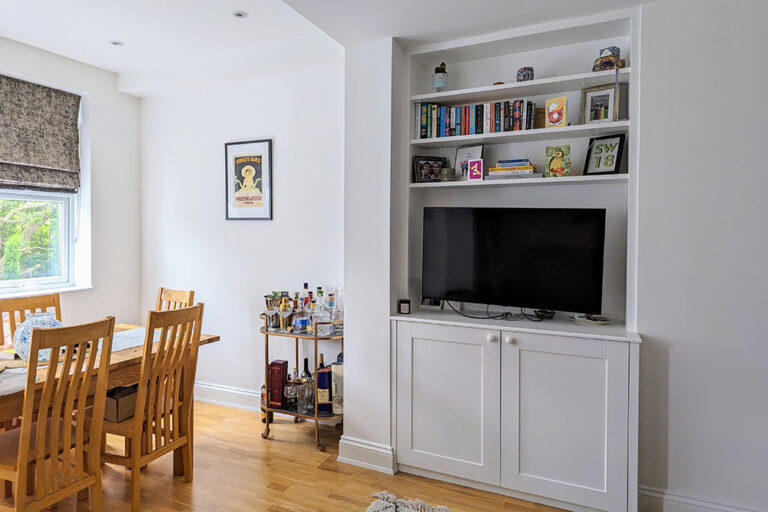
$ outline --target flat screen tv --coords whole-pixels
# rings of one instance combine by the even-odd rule
[[[422,297],[432,299],[593,314],[601,314],[605,227],[605,209],[541,208],[470,208],[428,207],[424,209],[423,224]]]

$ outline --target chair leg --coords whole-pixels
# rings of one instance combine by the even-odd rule
[[[89,488],[89,498],[91,510],[94,512],[100,512],[102,509],[103,501],[102,478],[101,470],[100,465],[96,470],[96,480],[94,484]]]
[[[131,502],[132,512],[140,512],[140,473],[141,469],[139,465],[134,458],[131,468]]]
[[[193,482],[193,448],[192,444],[191,439],[188,438],[187,443],[182,446],[182,459],[184,476],[186,482]]]
[[[83,501],[89,498],[89,488],[85,488],[78,491],[77,496],[77,501]],[[84,450],[83,455],[83,468],[87,474],[90,470],[88,462],[88,452]]]
[[[124,444],[125,457],[130,458],[131,456],[132,445],[130,437],[125,437]]]
[[[101,443],[100,448],[100,453],[105,455],[106,451],[106,433],[102,433]],[[103,461],[103,457],[100,457],[101,463],[102,465],[106,463]]]

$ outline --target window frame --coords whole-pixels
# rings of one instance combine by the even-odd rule
[[[59,267],[62,271],[60,276],[43,277],[0,281],[0,296],[62,288],[75,287],[75,264],[74,260],[76,227],[75,222],[75,206],[77,194],[64,192],[45,192],[26,190],[0,189],[0,199],[17,200],[23,201],[27,200],[56,202],[61,203],[59,251]]]

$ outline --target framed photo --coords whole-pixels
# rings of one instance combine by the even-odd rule
[[[619,112],[619,89],[610,84],[582,90],[581,111],[581,124],[587,124],[618,120]]]
[[[584,175],[592,175],[615,174],[620,172],[621,166],[621,162],[625,140],[625,134],[613,135],[591,138],[589,143],[584,171]]]
[[[482,160],[483,145],[477,145],[475,146],[458,147],[457,149],[454,166],[455,167],[456,181],[463,181],[468,180],[469,172],[469,160]]]
[[[441,182],[441,169],[449,166],[445,157],[425,156],[414,156],[414,182],[418,183],[427,182]]]
[[[226,220],[272,220],[272,162],[271,139],[225,143],[225,159],[226,181],[225,185],[226,213]]]
[[[546,113],[546,128],[562,127],[567,126],[567,96],[561,96],[559,97],[547,99],[545,103]]]
[[[564,177],[570,175],[571,167],[571,149],[570,145],[562,145],[558,146],[547,146],[545,154],[546,162],[545,177]]]

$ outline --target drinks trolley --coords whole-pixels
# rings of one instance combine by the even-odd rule
[[[315,441],[318,449],[324,452],[326,447],[320,443],[319,430],[319,420],[343,420],[343,414],[336,414],[317,410],[319,404],[331,404],[331,402],[318,402],[317,378],[318,364],[318,342],[339,340],[343,352],[344,337],[343,332],[343,321],[315,322],[312,333],[299,333],[282,330],[269,329],[269,319],[266,315],[262,315],[265,322],[264,326],[260,328],[260,333],[264,334],[265,364],[265,386],[266,402],[264,406],[266,413],[265,430],[261,435],[263,439],[269,439],[270,427],[270,412],[293,416],[296,424],[303,419],[314,420]],[[284,338],[288,339],[293,338],[295,343],[296,368],[300,368],[299,361],[299,340],[314,340],[314,376],[313,380],[314,388],[314,414],[306,414],[296,411],[269,406],[270,386],[270,378],[269,343],[270,337]],[[332,331],[330,336],[318,336],[318,328],[323,326],[331,326]]]

